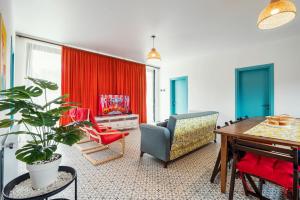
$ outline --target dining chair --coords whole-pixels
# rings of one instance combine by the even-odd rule
[[[216,162],[211,176],[210,182],[213,183],[214,183],[216,176],[220,173],[221,169],[221,163],[220,165],[221,157],[221,149],[220,149],[218,154]],[[229,163],[232,157],[231,150],[229,150],[228,155],[228,160],[227,162]],[[225,122],[225,125],[223,127],[229,126],[229,123],[227,122]],[[217,126],[216,129],[220,129],[221,127],[222,126]]]
[[[102,126],[102,127],[98,126],[95,119],[93,115],[90,111],[90,109],[84,108],[76,108],[76,111],[72,110],[71,115],[73,115],[74,120],[78,122],[79,121],[87,121],[91,122],[92,126],[90,127],[85,126],[81,130],[85,131],[90,141],[97,144],[92,147],[82,149],[82,152],[85,158],[90,161],[94,165],[98,165],[123,157],[125,150],[125,137],[130,134],[127,132],[123,132]],[[117,142],[121,143],[121,152],[116,152],[112,150],[111,151],[115,152],[115,155],[109,156],[103,159],[96,159],[91,156],[91,154],[105,150],[110,149],[110,145]]]
[[[237,121],[234,121],[230,120],[229,122],[230,124],[234,124],[247,119],[250,118],[246,115],[245,117],[240,117],[235,120]]]
[[[232,139],[231,142],[233,153],[233,162],[232,167],[230,187],[229,200],[233,200],[236,175],[241,179],[246,196],[251,195],[260,199],[268,199],[262,195],[262,183],[267,181],[280,186],[284,188],[288,197],[294,200],[298,200],[299,193],[298,189],[299,187],[299,182],[298,157],[297,148],[287,148],[274,146],[269,144],[239,139]],[[238,151],[243,151],[247,153],[243,158],[239,158]],[[254,183],[253,177],[259,178],[259,187]]]
[[[221,159],[221,150],[220,148],[217,158],[212,174],[210,181],[212,183],[214,183],[216,176],[220,173],[221,169],[221,163],[220,165]],[[249,116],[245,116],[245,117],[236,118],[238,119],[235,121],[230,120],[229,122],[225,122],[225,125],[223,127],[225,127],[242,121],[249,118],[247,117]],[[233,154],[232,155],[232,150],[230,142],[228,142],[228,153],[227,164],[229,164],[231,162]],[[245,154],[242,152],[240,152],[240,156],[242,156]],[[219,126],[217,126],[216,129],[220,129],[221,127]]]

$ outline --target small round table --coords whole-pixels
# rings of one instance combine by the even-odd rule
[[[15,186],[26,180],[30,178],[29,173],[24,174],[16,178],[11,181],[4,187],[3,192],[3,196],[4,200],[48,200],[48,198],[62,191],[68,187],[71,183],[75,181],[75,190],[74,192],[75,200],[77,200],[77,174],[75,169],[71,167],[67,166],[59,166],[59,172],[64,172],[69,173],[72,175],[72,179],[68,182],[62,186],[54,190],[47,193],[42,194],[38,196],[36,196],[25,198],[15,198],[9,197],[10,192],[14,189]],[[64,198],[57,198],[55,199],[51,199],[54,200],[68,200]]]

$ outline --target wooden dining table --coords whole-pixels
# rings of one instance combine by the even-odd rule
[[[264,121],[265,121],[265,117],[260,117],[256,118],[250,118],[219,129],[215,130],[216,133],[221,135],[221,178],[220,176],[221,182],[221,191],[222,193],[226,193],[227,178],[227,170],[228,148],[228,143],[231,139],[232,138],[237,138],[254,141],[259,142],[269,143],[291,147],[295,147],[300,148],[300,142],[297,142],[289,140],[279,139],[267,137],[251,135],[250,134],[246,134],[244,133],[258,125]]]

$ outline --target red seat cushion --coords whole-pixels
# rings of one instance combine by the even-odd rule
[[[259,177],[263,177],[268,180],[272,180],[274,176],[273,171],[275,165],[277,161],[277,159],[275,158],[265,157],[261,157],[259,161],[258,165],[257,174]]]
[[[237,169],[241,172],[253,175],[268,180],[281,186],[289,190],[292,190],[293,186],[293,163],[281,160],[275,159],[277,158],[272,158],[261,156],[256,155],[252,153],[246,153],[246,154],[237,164]],[[300,167],[298,167],[298,171],[300,171]]]
[[[256,174],[256,170],[257,164],[260,158],[260,157],[252,153],[246,153],[244,157],[237,163],[237,166],[236,166],[239,171],[251,174]]]
[[[111,129],[111,127],[99,126],[99,125],[96,121],[94,116],[92,112],[90,112],[89,119],[92,124],[93,124],[92,127],[97,131],[100,133],[105,131],[109,129]]]
[[[103,145],[104,144],[107,145],[120,139],[121,139],[123,134],[106,134],[108,135],[103,135],[99,136],[101,137],[101,141]],[[127,136],[130,134],[126,132],[125,134],[124,132],[125,136]]]
[[[293,163],[285,161],[279,160],[278,160],[274,168],[274,181],[280,185],[290,190],[293,188]]]
[[[90,140],[94,141],[98,143],[102,142],[99,140],[98,133],[96,131],[88,129],[88,131],[90,135],[89,136]]]

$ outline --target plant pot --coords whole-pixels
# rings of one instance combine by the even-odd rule
[[[27,169],[29,172],[32,185],[33,189],[41,189],[46,187],[50,185],[56,181],[58,174],[58,168],[61,162],[62,155],[58,154],[54,154],[52,160],[48,161],[45,161],[34,164],[28,164],[26,165]]]

